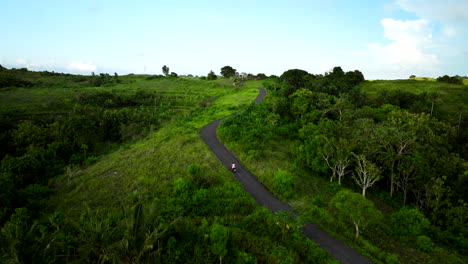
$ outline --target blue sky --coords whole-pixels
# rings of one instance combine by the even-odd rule
[[[89,0],[71,1],[2,0],[0,7],[0,64],[6,67],[26,67],[31,70],[44,70],[85,74],[106,72],[123,74],[134,73],[161,74],[162,65],[168,65],[170,70],[180,74],[206,75],[211,69],[219,74],[221,67],[229,65],[241,72],[273,74],[278,75],[289,69],[298,68],[313,73],[323,73],[335,66],[340,66],[346,71],[357,69],[362,71],[367,79],[391,79],[406,78],[411,75],[436,77],[442,75],[468,75],[468,0],[315,0],[223,1],[141,0],[125,1]]]

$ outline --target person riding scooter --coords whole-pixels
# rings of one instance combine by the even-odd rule
[[[235,163],[232,163],[231,168],[232,171],[234,172],[238,171],[237,170]]]

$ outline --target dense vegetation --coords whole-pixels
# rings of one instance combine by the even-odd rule
[[[301,70],[289,70],[273,81],[265,84],[269,89],[270,95],[265,103],[251,106],[245,111],[226,120],[220,129],[220,136],[240,158],[262,181],[275,194],[289,201],[291,205],[303,215],[372,258],[375,263],[466,263],[468,243],[467,236],[468,199],[467,194],[468,168],[467,164],[468,128],[466,120],[468,90],[466,86],[436,82],[411,80],[403,81],[365,81],[359,71],[345,73],[337,66],[329,73],[322,75],[313,75]]]
[[[274,215],[265,209],[260,208],[220,164],[199,137],[200,128],[211,121],[240,110],[253,101],[258,91],[247,86],[241,89],[206,81],[178,78],[174,75],[160,76],[112,76],[105,74],[86,76],[1,68],[0,79],[6,80],[0,89],[1,136],[0,201],[1,210],[0,249],[0,263],[261,263],[335,263],[326,253],[298,231],[302,221],[285,214]]]

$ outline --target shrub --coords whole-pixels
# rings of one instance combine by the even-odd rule
[[[190,176],[194,177],[198,177],[201,176],[202,171],[202,167],[200,165],[196,164],[190,164],[188,168],[188,172]]]
[[[318,207],[322,207],[321,208],[325,206],[325,202],[324,202],[323,198],[316,196],[318,197],[314,197],[311,201],[312,204]]]
[[[390,264],[399,264],[400,262],[397,254],[393,254],[391,253],[392,254],[388,254],[385,259],[385,263]]]
[[[237,258],[236,264],[255,264],[257,263],[255,258],[249,254],[244,252],[239,252]]]
[[[209,74],[208,72],[207,79],[210,80],[215,80],[217,79],[217,75],[212,71],[211,70]]]
[[[451,77],[447,75],[443,75],[445,76],[438,77],[437,80],[438,82],[442,82],[456,84],[463,84],[463,80],[460,78],[456,76],[453,76]]]
[[[403,240],[411,240],[411,238],[421,235],[425,228],[429,227],[430,223],[424,215],[416,209],[411,209],[404,207],[397,212],[393,213],[390,217],[390,225],[391,227],[389,232],[394,235],[399,237]]]
[[[273,183],[274,191],[279,195],[286,199],[291,198],[294,194],[294,178],[293,174],[290,173],[286,171],[279,169],[274,173],[274,175],[272,181]]]
[[[416,242],[416,247],[420,250],[426,252],[431,252],[432,250],[433,244],[430,238],[426,236],[422,235],[420,236],[418,236]]]

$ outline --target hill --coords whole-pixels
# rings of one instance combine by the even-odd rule
[[[458,123],[461,116],[461,121],[466,125],[468,121],[468,99],[468,87],[465,85],[461,85],[451,84],[429,80],[378,80],[363,82],[356,87],[361,89],[370,96],[371,99],[377,99],[381,95],[383,91],[401,91],[418,95],[435,93],[436,95],[434,99],[434,115],[441,119],[449,121],[454,124]],[[432,100],[428,100],[426,107],[430,106]]]
[[[32,78],[41,74],[30,72],[22,72],[14,76],[19,80],[30,80],[27,86],[6,86],[0,91],[2,103],[2,139],[5,144],[0,177],[3,188],[0,201],[11,206],[1,211],[2,220],[0,254],[3,260],[30,263],[112,263],[118,262],[199,263],[278,263],[282,261],[314,261],[329,263],[334,262],[325,252],[303,236],[297,229],[299,225],[286,216],[275,215],[257,205],[217,160],[199,136],[200,128],[211,121],[243,109],[257,96],[258,90],[247,85],[241,88],[196,79],[168,78],[157,76],[89,76],[77,86],[62,76],[48,76],[45,81],[56,84],[50,87]],[[95,87],[95,78],[103,77],[105,83]]]

